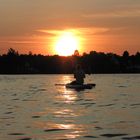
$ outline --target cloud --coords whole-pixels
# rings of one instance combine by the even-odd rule
[[[79,28],[66,29],[58,30],[44,30],[46,29],[37,30],[38,32],[42,32],[47,34],[48,36],[48,34],[53,36],[54,35],[59,35],[63,33],[64,32],[69,31],[67,32],[72,32],[78,35],[80,34],[89,35],[93,35],[103,33],[108,31],[109,29],[108,28],[98,27],[87,27],[83,28],[79,27]]]
[[[45,33],[47,35],[56,35],[61,33],[63,31],[61,30],[50,30],[41,29],[37,30],[38,32]]]
[[[0,45],[3,44],[18,44],[16,45],[20,44],[24,44],[26,45],[30,44],[28,45],[33,44],[43,44],[44,42],[44,38],[40,36],[14,36],[12,37],[1,37],[0,40]]]
[[[0,43],[14,44],[37,44],[37,43],[41,44],[41,42],[35,41],[19,41],[13,40],[15,41],[7,41],[9,40],[2,41],[1,39]]]
[[[134,17],[140,17],[140,8],[133,8],[127,9],[123,8],[125,9],[118,9],[113,11],[109,11],[102,13],[103,12],[99,13],[95,13],[87,14],[82,15],[82,17],[87,18],[110,18],[121,17],[119,18],[124,17],[131,17],[129,18]]]

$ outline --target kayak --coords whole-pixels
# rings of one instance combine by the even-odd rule
[[[91,89],[97,85],[95,84],[84,84],[80,85],[76,84],[66,84],[65,86],[66,88],[79,89]]]

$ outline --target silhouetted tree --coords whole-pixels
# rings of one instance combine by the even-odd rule
[[[79,56],[79,52],[80,51],[76,50],[75,49],[74,56]]]
[[[10,48],[7,53],[8,56],[18,56],[18,54],[19,56],[18,51],[16,51],[12,48]]]
[[[128,51],[124,51],[123,54],[123,58],[128,58],[129,56],[129,52]]]
[[[140,53],[138,52],[134,55],[129,55],[129,51],[124,51],[123,55],[121,56],[111,53],[106,54],[102,52],[91,51],[89,54],[84,52],[82,56],[77,55],[77,51],[75,55],[67,57],[55,55],[53,56],[44,56],[40,54],[32,54],[32,52],[29,52],[29,54],[19,54],[17,50],[16,52],[14,49],[10,48],[7,53],[8,54],[0,55],[0,74],[45,74],[50,73],[48,74],[61,73],[73,73],[74,68],[76,64],[81,64],[84,69],[86,73],[121,73],[140,73]]]

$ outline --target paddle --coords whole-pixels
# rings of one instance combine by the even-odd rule
[[[65,86],[65,84],[55,84],[55,86]]]

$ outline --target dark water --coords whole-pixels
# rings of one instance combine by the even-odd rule
[[[87,90],[79,91],[67,89],[63,86],[55,86],[55,84],[62,84],[67,83],[73,79],[73,75],[26,75],[14,76],[16,75],[8,76],[0,76],[0,140],[92,140],[90,139],[107,140],[109,139],[114,140],[135,140],[140,139],[140,75],[139,74],[135,75],[97,75],[87,76],[86,82],[91,83],[95,83],[98,85],[91,90]]]

